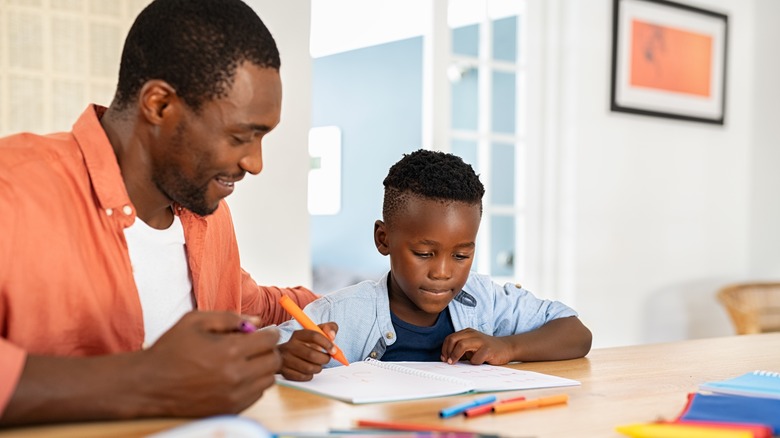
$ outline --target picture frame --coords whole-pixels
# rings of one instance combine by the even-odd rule
[[[728,16],[722,13],[664,0],[613,0],[613,39],[612,56],[611,111],[621,112],[724,125],[725,120],[726,75],[728,31]]]

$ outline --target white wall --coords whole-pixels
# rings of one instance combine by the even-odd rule
[[[247,0],[248,4],[256,11],[274,36],[281,54],[281,72],[283,87],[283,105],[280,125],[265,139],[263,147],[264,169],[259,176],[249,176],[236,186],[236,192],[227,199],[233,214],[243,266],[259,284],[285,286],[303,285],[311,288],[311,263],[309,237],[309,218],[307,208],[307,178],[309,166],[308,133],[311,123],[311,58],[309,52],[310,14],[310,0],[297,0],[294,8],[287,2],[268,0]]]
[[[556,26],[549,31],[545,59],[546,96],[555,99],[544,104],[546,147],[556,150],[551,168],[556,170],[557,252],[559,296],[572,302],[595,335],[596,347],[732,334],[730,323],[713,296],[718,287],[730,281],[759,277],[780,279],[780,203],[778,199],[780,151],[776,139],[780,137],[780,89],[775,78],[780,77],[780,61],[776,56],[780,33],[774,25],[780,14],[780,1],[701,0],[690,4],[723,12],[729,15],[729,56],[726,125],[720,126],[609,112],[612,0],[543,0],[550,15],[544,23]],[[285,102],[282,125],[269,138],[265,149],[266,167],[261,176],[245,180],[230,201],[234,213],[245,267],[262,283],[305,284],[310,279],[306,193],[306,135],[310,113],[310,61],[308,53],[309,1],[291,11],[284,1],[254,0],[252,4],[274,33],[282,53]]]
[[[751,203],[750,234],[751,248],[750,257],[751,275],[757,278],[776,279],[780,277],[780,89],[778,82],[780,75],[780,31],[777,24],[780,13],[780,2],[773,0],[757,0],[754,26],[755,32],[754,50],[755,58],[753,77],[753,147],[750,165],[751,189]]]
[[[568,236],[560,283],[570,288],[563,295],[576,297],[576,307],[585,323],[593,330],[595,347],[731,334],[731,326],[713,296],[717,288],[726,282],[745,277],[749,270],[749,190],[751,186],[750,160],[753,119],[754,3],[728,0],[702,0],[695,5],[723,12],[729,15],[729,46],[726,124],[721,126],[610,112],[609,105],[612,0],[561,0],[557,18],[562,33],[558,77],[560,93],[556,121],[561,160],[570,164],[561,175],[563,223]]]

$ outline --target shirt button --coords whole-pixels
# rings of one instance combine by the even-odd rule
[[[387,332],[385,336],[388,339],[393,339],[393,333],[391,332]]]
[[[122,212],[126,215],[128,215],[128,216],[132,214],[132,207],[128,205],[126,205],[122,208]]]
[[[374,359],[377,357],[377,353],[374,351],[373,351],[370,353],[370,357]]]
[[[523,287],[521,285],[520,283],[516,283],[515,286],[515,287],[519,289]]]
[[[107,216],[112,216],[113,212],[113,209],[109,208],[105,210],[107,211],[106,212]]]

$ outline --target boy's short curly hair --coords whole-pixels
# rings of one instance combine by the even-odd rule
[[[269,31],[254,11],[240,0],[154,0],[138,15],[126,38],[121,58],[119,77],[114,103],[121,110],[137,99],[137,95],[144,83],[153,79],[163,80],[171,85],[188,106],[197,112],[203,103],[224,96],[231,87],[237,67],[247,61],[260,67],[278,70],[280,66],[280,56],[275,42]]]
[[[447,202],[457,201],[479,206],[482,213],[482,200],[485,190],[473,168],[456,155],[442,152],[421,149],[409,154],[404,154],[403,158],[392,166],[383,182],[385,189],[383,205],[383,219],[387,224],[401,210],[410,196],[422,197]]]

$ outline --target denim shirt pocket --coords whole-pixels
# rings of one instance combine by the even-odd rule
[[[450,308],[454,327],[457,332],[466,328],[472,328],[486,334],[492,334],[492,328],[493,322],[490,318],[491,312],[486,311],[474,295],[463,290],[454,298]]]

